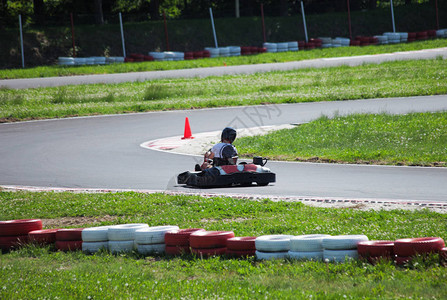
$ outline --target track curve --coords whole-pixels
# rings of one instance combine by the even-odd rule
[[[359,113],[377,113],[386,112],[396,114],[447,110],[447,96],[437,96],[308,103],[280,105],[161,112],[78,118],[4,124],[0,124],[0,185],[7,185],[82,188],[148,189],[190,192],[201,192],[175,185],[175,175],[190,168],[196,163],[197,157],[180,155],[144,149],[139,146],[144,141],[183,134],[184,117],[189,117],[193,133],[218,130],[230,124],[237,128],[307,122],[324,115]],[[288,196],[332,197],[447,201],[447,168],[435,168],[347,165],[301,163],[269,162],[269,166],[277,175],[277,183],[264,187],[252,187],[213,189],[212,193],[233,194],[247,194]]]

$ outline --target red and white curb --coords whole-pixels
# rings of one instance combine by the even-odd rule
[[[186,192],[162,190],[140,189],[107,189],[85,188],[42,187],[30,186],[23,186],[1,185],[0,191],[4,191],[15,192],[19,191],[38,192],[61,192],[84,193],[111,193],[134,192],[146,194],[153,194],[160,193],[168,195],[184,195],[199,196],[207,198],[216,197],[227,197],[237,199],[244,199],[258,201],[258,200],[269,199],[273,201],[278,201],[301,202],[305,204],[339,204],[390,205],[397,205],[401,207],[424,208],[442,210],[447,210],[447,202],[429,201],[414,200],[392,199],[347,198],[333,197],[318,197],[296,196],[259,195],[247,194],[225,194],[205,192]]]

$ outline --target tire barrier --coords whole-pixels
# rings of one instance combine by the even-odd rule
[[[267,235],[256,238],[255,242],[256,248],[256,257],[259,259],[275,259],[287,257],[290,249],[290,239],[294,237],[293,235]]]
[[[27,235],[31,231],[38,230],[42,229],[42,221],[39,219],[22,219],[20,220],[16,220],[0,221],[0,236],[18,236]]]
[[[353,260],[358,258],[358,252],[356,249],[348,250],[334,250],[324,249],[323,252],[323,259],[326,261],[330,262],[343,263],[349,260]]]
[[[55,244],[57,249],[61,251],[71,251],[82,250],[82,232],[85,228],[72,228],[70,229],[59,229],[56,233],[56,240]]]
[[[331,236],[323,238],[322,242],[323,250],[323,258],[325,261],[338,262],[344,262],[351,259],[358,259],[358,253],[357,248],[359,243],[363,241],[368,241],[368,237],[364,235],[340,235],[338,236]]]
[[[72,66],[77,65],[75,66],[88,65],[101,65],[117,63],[121,63],[125,62],[125,58],[123,57],[106,57],[96,56],[94,57],[58,57],[58,65],[65,66]],[[132,61],[136,61],[132,57]]]
[[[14,220],[0,221],[0,251],[8,251],[12,249],[18,248],[28,243],[29,238],[28,237],[29,232],[42,229],[42,221],[39,219],[22,219],[18,220]]]
[[[108,241],[91,242],[87,242],[83,241],[82,244],[82,251],[87,253],[92,254],[97,252],[101,250],[107,250],[109,249],[108,245]]]
[[[133,251],[135,248],[135,244],[134,239],[135,241],[136,231],[139,229],[144,229],[149,228],[148,224],[134,223],[132,224],[124,224],[112,226],[108,228],[108,247],[110,251],[115,254],[124,252],[124,253]]]
[[[155,61],[160,61],[164,60],[165,56],[165,53],[163,52],[149,52],[148,55],[153,57]]]
[[[31,243],[39,245],[48,245],[55,244],[56,240],[56,234],[59,229],[44,229],[40,230],[35,230],[28,233],[28,238],[30,243]]]
[[[226,247],[227,239],[235,237],[234,232],[230,231],[207,231],[196,231],[190,235],[190,244],[191,248],[201,249],[204,248],[221,248]]]
[[[108,229],[114,226],[101,226],[97,227],[87,228],[82,231],[82,240],[83,242],[82,247],[82,251],[89,253],[95,253],[103,249],[108,251]]]
[[[173,226],[170,225],[166,226],[158,226],[139,229],[135,230],[135,241],[136,247],[139,253],[144,255],[155,254],[161,254],[165,252],[165,233],[172,231],[179,230],[179,226]]]
[[[226,253],[228,256],[239,257],[254,256],[256,251],[256,247],[255,243],[256,237],[235,237],[227,240],[227,251]]]
[[[386,241],[381,240],[377,241],[364,241],[359,243],[357,248],[358,252],[360,258],[368,260],[370,263],[374,263],[382,259],[391,260],[394,256],[394,241]]]
[[[219,48],[206,47],[205,50],[208,51],[209,51],[211,59],[212,58],[220,57],[219,56]],[[202,54],[200,58],[203,57]]]
[[[265,43],[264,42],[263,47],[266,48],[266,52],[271,53],[276,53],[277,51],[277,44],[275,43]]]
[[[58,241],[58,239],[55,243],[57,249],[61,251],[73,251],[82,250],[82,241]]]
[[[190,243],[189,239],[191,234],[197,231],[204,231],[204,229],[196,228],[192,228],[190,229],[181,229],[173,231],[168,232],[165,234],[166,254],[171,255],[179,255],[186,254],[190,253]]]
[[[323,249],[322,242],[325,237],[329,237],[330,235],[317,234],[313,235],[305,235],[292,237],[290,240],[289,258],[294,259],[303,260],[303,259],[319,261],[319,260],[323,260]]]
[[[227,240],[234,237],[234,233],[231,231],[196,231],[190,235],[190,241],[191,253],[201,256],[224,255],[226,252],[226,248]]]
[[[424,237],[420,238],[413,238],[399,239],[394,242],[394,255],[401,257],[409,257],[417,255],[421,255],[433,253],[440,253],[441,249],[445,247],[445,243],[443,239],[438,237]]]
[[[393,259],[396,265],[404,266],[420,255],[438,254],[441,265],[447,265],[447,248],[443,239],[439,237],[424,237],[399,239],[394,241],[369,241],[366,235],[345,235],[333,236],[322,234],[302,235],[298,236],[288,235],[268,235],[257,237],[234,237],[233,231],[209,231],[199,228],[180,229],[176,225],[157,226],[151,227],[147,224],[126,224],[86,228],[56,229],[42,229],[42,222],[38,219],[19,220],[0,221],[0,249],[6,251],[23,246],[30,242],[39,245],[55,244],[57,250],[66,251],[82,250],[87,253],[95,253],[101,250],[107,250],[113,253],[130,252],[136,249],[143,255],[153,254],[158,255],[165,253],[169,255],[177,255],[191,253],[203,257],[218,255],[226,255],[230,257],[245,257],[254,255],[260,260],[288,258],[302,260],[329,261],[339,263],[352,259],[366,259],[373,264],[382,259]]]

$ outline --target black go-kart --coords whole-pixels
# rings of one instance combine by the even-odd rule
[[[177,180],[178,184],[184,184],[188,186],[198,187],[202,188],[207,187],[244,186],[250,186],[253,182],[260,186],[265,186],[276,181],[276,174],[270,171],[270,169],[263,166],[267,163],[267,159],[259,157],[253,157],[253,163],[249,163],[243,162],[237,165],[230,165],[214,166],[205,170],[192,172],[188,171],[182,173],[177,176]]]

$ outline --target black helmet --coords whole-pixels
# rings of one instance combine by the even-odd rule
[[[236,138],[236,131],[235,129],[230,127],[227,127],[223,129],[221,136],[221,141],[226,140],[230,141],[230,143],[233,143]]]

